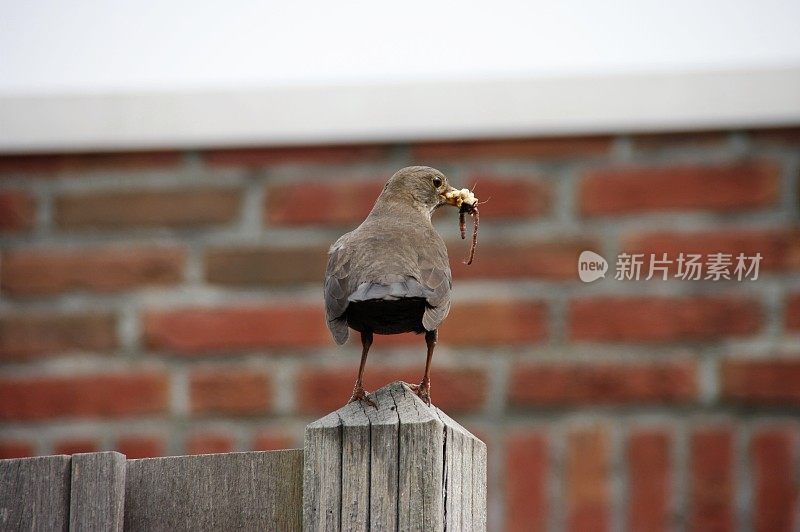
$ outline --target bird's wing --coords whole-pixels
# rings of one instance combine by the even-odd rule
[[[349,329],[344,314],[348,304],[348,297],[350,293],[350,273],[351,267],[349,257],[349,251],[345,243],[345,238],[341,237],[330,249],[326,269],[324,291],[327,324],[337,344],[341,345],[346,342],[349,336]]]
[[[428,331],[437,329],[448,314],[450,309],[450,295],[452,284],[452,277],[446,247],[439,234],[435,234],[434,245],[420,247],[418,261],[421,277],[420,281],[429,292],[427,299],[427,307],[423,316],[423,327]]]

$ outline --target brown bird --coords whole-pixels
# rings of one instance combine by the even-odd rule
[[[373,405],[363,387],[362,380],[367,356],[375,334],[424,333],[427,346],[427,357],[424,375],[419,385],[412,386],[420,398],[430,405],[430,366],[437,339],[437,329],[448,314],[450,308],[451,274],[445,243],[431,224],[431,214],[442,205],[461,206],[457,190],[449,185],[445,176],[439,171],[429,167],[415,166],[401,169],[390,178],[364,222],[357,228],[339,238],[330,248],[326,272],[324,291],[328,326],[337,344],[341,345],[348,339],[350,328],[360,332],[362,345],[361,364],[350,401],[364,400]]]

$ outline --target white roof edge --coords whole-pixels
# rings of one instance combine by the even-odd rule
[[[434,82],[382,85],[281,88],[197,93],[152,93],[70,96],[0,97],[0,153],[14,153],[216,147],[258,145],[333,144],[363,142],[389,142],[497,137],[566,135],[793,125],[800,123],[800,66],[790,68],[700,72],[606,75],[601,77]]]

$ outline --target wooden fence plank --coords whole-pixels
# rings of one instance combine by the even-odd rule
[[[370,440],[369,421],[363,404],[359,402],[349,403],[343,410],[342,439],[341,492],[341,524],[340,529],[345,531],[369,529],[370,466]]]
[[[70,497],[70,457],[65,455],[54,456],[0,460],[0,530],[27,531],[35,531],[68,530]]]
[[[97,453],[84,453],[72,455],[71,476],[70,515],[69,519],[70,530],[81,531],[122,531],[125,494],[126,456],[116,452],[99,452]]]
[[[214,530],[275,530],[288,531],[301,530],[303,457],[302,450],[284,450],[280,451],[235,453],[128,460],[126,479],[124,530],[189,530],[193,531]]]
[[[370,395],[378,408],[355,402],[309,425],[306,429],[304,483],[304,521],[306,530],[419,530],[423,531],[454,530],[485,530],[486,484],[486,447],[483,443],[438,409],[424,404],[404,383],[394,382]]]
[[[397,410],[390,387],[385,387],[371,394],[379,408],[366,408],[370,424],[370,465],[375,474],[370,483],[370,529],[376,531],[397,530],[398,489],[399,421]]]
[[[437,413],[447,429],[445,447],[445,475],[446,495],[445,530],[486,530],[486,479],[487,449],[484,443],[437,408]]]
[[[337,532],[341,530],[342,476],[342,422],[340,416],[334,412],[308,425],[305,432],[304,452],[303,499],[303,516],[304,530],[313,530]]]
[[[398,526],[399,530],[423,531],[443,530],[444,509],[443,505],[445,494],[443,483],[444,462],[443,458],[444,426],[433,408],[427,407],[406,385],[392,389],[392,395],[397,407],[399,419],[399,489]]]

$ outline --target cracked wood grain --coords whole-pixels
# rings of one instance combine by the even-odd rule
[[[304,529],[317,531],[358,530],[392,531],[397,530],[486,530],[486,446],[438,408],[426,406],[403,382],[393,382],[370,395],[378,408],[359,402],[347,404],[339,410],[309,425],[306,431],[304,481]]]

